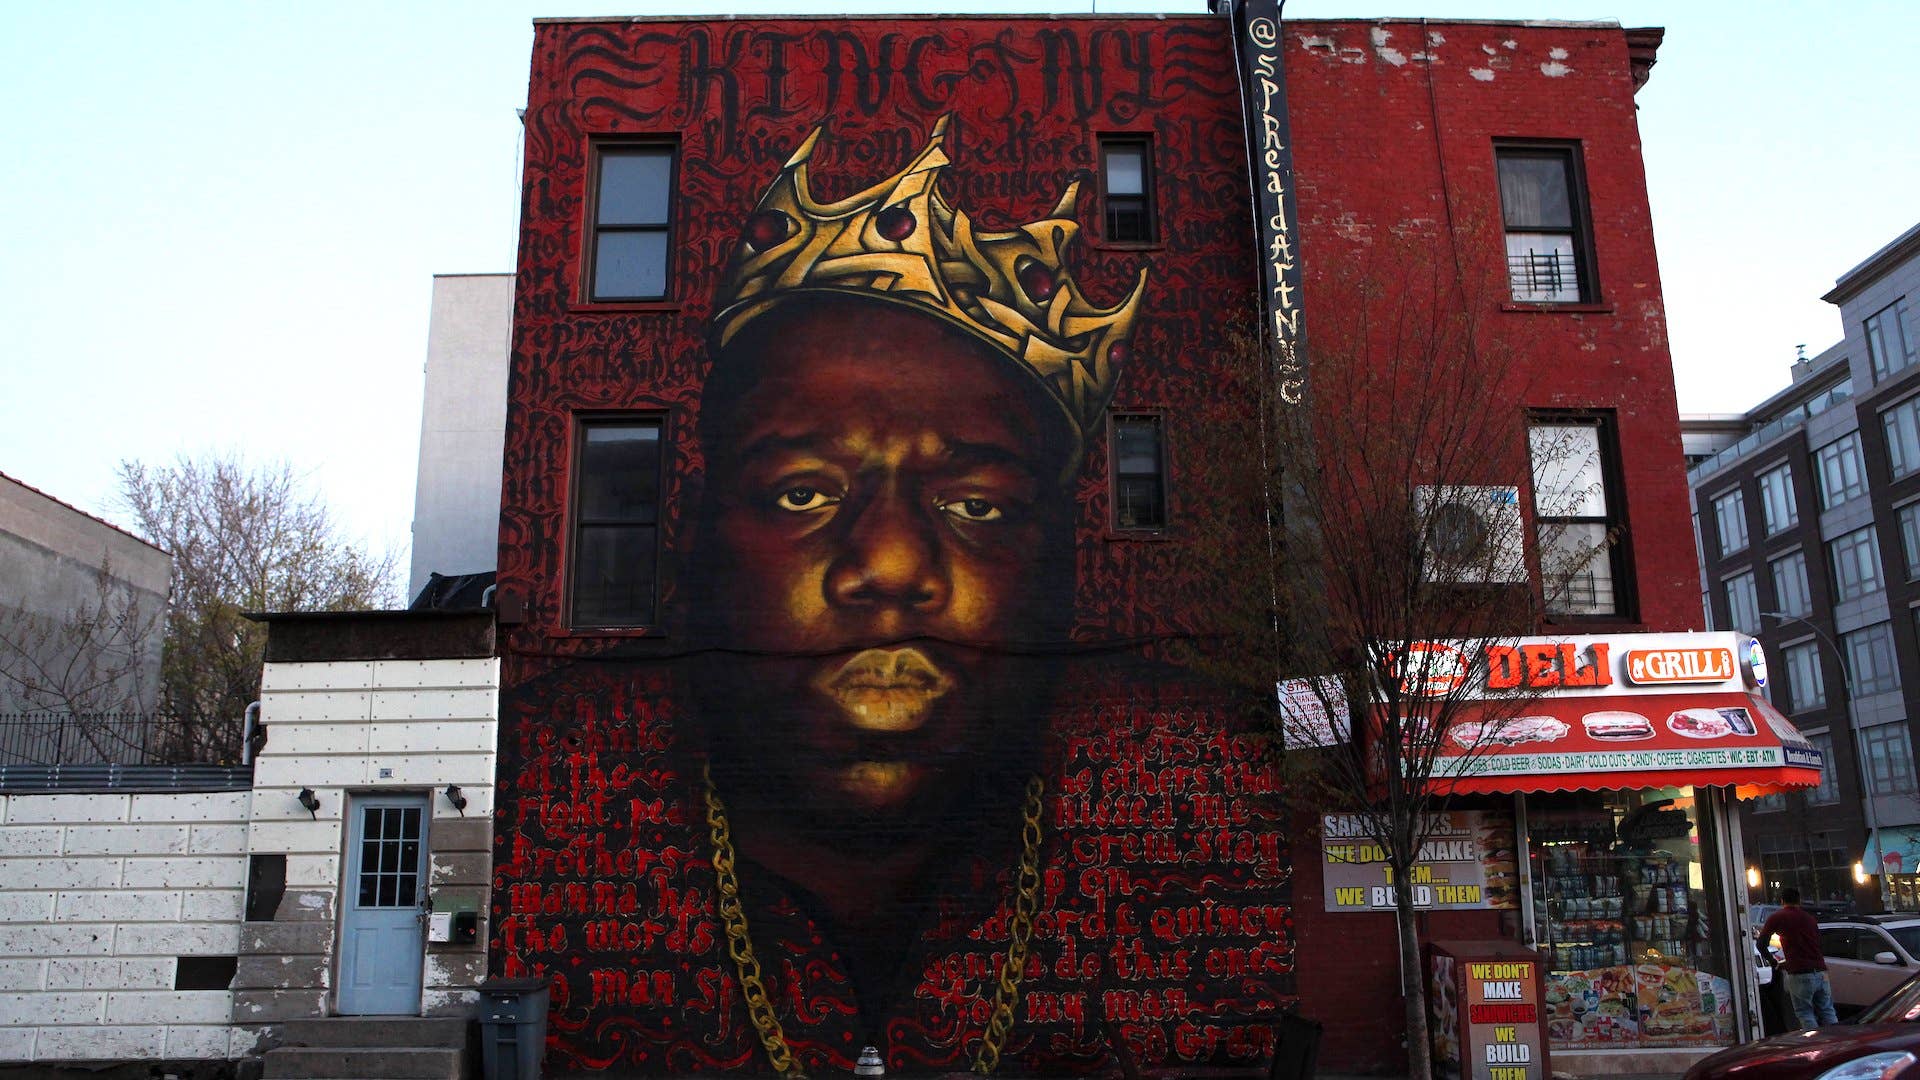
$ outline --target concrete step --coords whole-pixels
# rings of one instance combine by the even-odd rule
[[[463,1018],[430,1018],[399,1016],[365,1016],[291,1020],[276,1024],[279,1046],[358,1048],[403,1047],[410,1048],[464,1048],[470,1020]]]
[[[270,1051],[264,1056],[264,1076],[270,1080],[316,1080],[320,1078],[351,1077],[357,1080],[462,1080],[461,1055],[457,1050],[438,1048],[430,1049],[281,1047]]]

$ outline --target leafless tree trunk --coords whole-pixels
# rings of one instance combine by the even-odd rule
[[[1542,608],[1533,553],[1540,539],[1525,510],[1531,467],[1521,339],[1479,317],[1498,308],[1493,282],[1477,288],[1428,253],[1445,242],[1378,243],[1343,256],[1317,252],[1310,288],[1309,403],[1302,409],[1277,399],[1256,337],[1243,334],[1226,357],[1231,371],[1202,451],[1212,495],[1241,512],[1212,515],[1193,548],[1221,604],[1218,639],[1195,647],[1194,663],[1266,694],[1280,687],[1273,719],[1289,749],[1287,769],[1295,809],[1335,809],[1355,815],[1384,854],[1394,882],[1410,1077],[1430,1076],[1431,1056],[1411,872],[1448,802],[1445,779],[1497,745],[1502,726],[1527,706],[1525,698],[1484,700],[1486,646],[1537,632]]]

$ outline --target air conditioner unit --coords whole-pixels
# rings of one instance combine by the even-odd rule
[[[1424,539],[1428,549],[1426,580],[1453,584],[1523,584],[1529,580],[1525,557],[1525,531],[1520,508],[1518,487],[1507,485],[1443,485],[1417,487],[1413,504],[1425,530]]]

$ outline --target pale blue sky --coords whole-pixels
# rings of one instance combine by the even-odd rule
[[[409,532],[431,274],[511,269],[517,204],[517,108],[524,104],[533,16],[606,14],[612,5],[538,7],[502,0],[462,3],[5,3],[0,8],[0,98],[9,104],[8,143],[0,168],[0,470],[110,518],[114,463],[224,446],[296,462],[355,529],[375,541],[404,546]],[[1606,19],[1669,30],[1650,84],[1638,101],[1682,409],[1736,412],[1783,385],[1796,343],[1817,351],[1841,337],[1836,311],[1818,299],[1839,275],[1920,219],[1920,142],[1912,122],[1920,6],[1907,3],[1653,2],[1646,0],[1459,0],[1426,12],[1353,0],[1290,0],[1288,18],[1371,17]],[[942,11],[1089,11],[1086,3],[707,3],[627,3],[624,14]],[[1100,11],[1204,11],[1204,0],[1100,1]]]

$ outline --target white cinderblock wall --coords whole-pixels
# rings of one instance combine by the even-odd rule
[[[445,909],[457,898],[486,911],[498,708],[499,659],[474,659],[275,662],[264,668],[261,718],[268,738],[255,763],[255,800],[249,840],[251,852],[286,854],[286,892],[276,919],[284,923],[324,925],[318,937],[291,929],[274,942],[247,943],[237,984],[236,1023],[260,1025],[331,1013],[338,900],[345,839],[344,810],[357,792],[414,791],[430,794],[428,889]],[[484,932],[474,946],[429,945],[423,960],[423,1013],[460,1016],[479,997],[474,988],[484,975]],[[448,784],[459,785],[468,803],[463,816],[442,795]],[[321,804],[311,816],[296,798],[301,788],[312,788]],[[313,978],[283,982],[283,974],[305,971]],[[302,949],[290,963],[283,959],[287,948]]]
[[[444,909],[488,910],[499,665],[496,658],[450,660],[275,663],[264,668],[262,721],[268,730],[251,791],[199,794],[0,794],[0,1061],[225,1059],[252,1053],[275,1022],[332,1014],[333,957],[344,838],[343,809],[357,792],[412,791],[431,794],[429,890]],[[423,1014],[464,1016],[485,973],[485,925],[477,943],[428,944],[423,957]],[[272,922],[243,923],[249,854],[286,855],[286,890]],[[180,956],[237,957],[232,987],[219,990],[175,990]],[[460,785],[468,801],[464,816],[441,794],[449,783]],[[314,788],[322,805],[312,817],[296,799],[302,788]]]
[[[177,957],[236,955],[244,901],[249,791],[200,794],[0,794],[0,1005],[0,1061],[136,1059],[222,1059],[234,1054],[237,1041],[230,1033],[232,990],[175,990]]]

